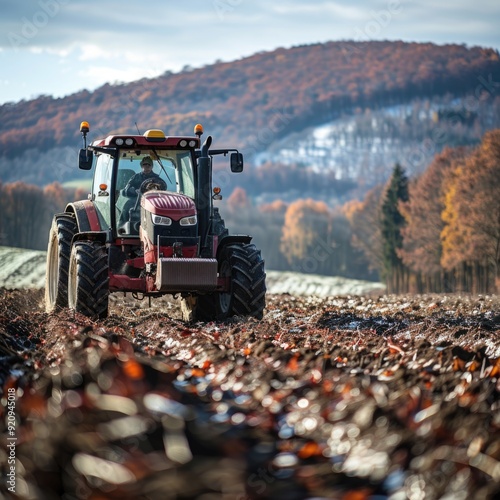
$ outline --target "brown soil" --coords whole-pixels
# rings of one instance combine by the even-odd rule
[[[114,295],[109,319],[97,322],[65,310],[50,316],[41,310],[42,291],[0,290],[0,382],[4,392],[0,462],[7,467],[9,455],[8,396],[15,390],[16,495],[21,498],[215,499],[439,499],[497,498],[500,493],[500,297],[441,296],[300,298],[287,295],[269,295],[263,321],[237,317],[224,323],[182,323],[177,302],[155,301],[152,307]]]

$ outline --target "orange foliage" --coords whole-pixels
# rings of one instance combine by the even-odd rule
[[[227,200],[228,209],[234,212],[239,210],[248,209],[250,206],[250,200],[247,195],[246,190],[240,187],[236,187],[232,193]]]
[[[55,182],[44,187],[43,192],[49,205],[54,206],[54,211],[62,209],[67,201],[67,193],[63,187],[59,183]]]
[[[115,85],[106,84],[92,92],[84,91],[62,98],[42,96],[34,100],[1,106],[0,137],[0,150],[10,157],[20,154],[28,144],[33,148],[45,149],[48,143],[52,146],[75,145],[79,140],[78,123],[85,118],[93,125],[90,138],[119,131],[135,131],[135,121],[142,128],[163,128],[167,133],[190,134],[194,123],[201,121],[207,130],[216,129],[228,144],[241,144],[250,150],[262,150],[273,139],[292,126],[297,130],[305,122],[324,122],[348,109],[363,108],[369,100],[374,106],[430,93],[459,93],[475,87],[478,75],[490,75],[497,82],[500,69],[498,55],[494,50],[458,45],[442,45],[379,41],[367,42],[334,42],[300,46],[261,53],[229,63],[220,63],[175,74],[167,73],[156,78]],[[291,81],[294,85],[282,85]]]
[[[400,255],[405,265],[414,270],[429,274],[439,272],[441,268],[441,242],[440,237],[445,225],[442,215],[445,205],[445,190],[449,181],[450,173],[465,156],[466,152],[465,148],[447,149],[437,155],[424,173],[409,186],[409,201],[402,204],[401,209],[406,221],[406,226],[402,229],[403,239],[403,248]]]
[[[324,202],[318,202],[311,199],[295,201],[289,205],[285,214],[285,220],[282,233],[281,246],[281,251],[290,264],[305,258],[312,250],[320,239],[326,240],[329,236],[329,210],[327,206]]]
[[[493,265],[497,270],[497,278],[500,261],[500,198],[498,194],[500,190],[500,129],[486,133],[482,142],[463,162],[456,165],[445,196],[445,208],[443,214],[443,218],[447,224],[442,233],[443,245],[443,266],[452,268],[461,262],[473,261]]]
[[[381,269],[382,257],[382,245],[380,227],[380,203],[383,192],[383,186],[377,186],[368,192],[365,198],[362,202],[354,200],[344,205],[344,213],[349,223],[351,229],[353,246],[363,251],[372,268],[377,269]]]
[[[259,206],[259,210],[263,213],[278,214],[282,214],[284,215],[288,207],[288,204],[281,200],[276,200],[268,204],[264,204]]]

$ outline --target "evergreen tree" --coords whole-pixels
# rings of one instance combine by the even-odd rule
[[[382,247],[383,263],[382,276],[386,283],[388,292],[394,293],[398,293],[401,289],[403,285],[405,276],[405,268],[399,255],[402,246],[403,240],[401,231],[405,224],[405,220],[402,214],[399,206],[400,202],[407,202],[409,198],[408,193],[408,179],[402,167],[396,163],[391,177],[382,203],[380,224],[382,241]]]

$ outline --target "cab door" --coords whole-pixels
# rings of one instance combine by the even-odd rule
[[[108,229],[111,225],[111,211],[112,207],[111,190],[112,175],[114,159],[112,155],[102,153],[97,156],[96,167],[92,190],[92,197],[100,222],[102,229]]]

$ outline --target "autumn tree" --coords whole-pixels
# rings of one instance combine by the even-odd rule
[[[43,191],[46,201],[46,208],[48,212],[53,214],[62,211],[68,201],[69,193],[57,181],[46,186]]]
[[[46,218],[46,205],[43,190],[36,186],[25,184],[21,182],[16,182],[3,185],[0,200],[3,223],[4,244],[9,246],[42,250],[46,248],[48,233],[49,229]]]
[[[402,247],[402,229],[405,224],[405,220],[401,212],[400,203],[408,201],[408,180],[402,167],[398,164],[396,164],[388,184],[382,201],[380,222],[382,245],[382,253],[383,259],[382,266],[382,276],[385,280],[389,292],[399,293],[399,292],[405,284],[404,282],[407,275],[406,269],[401,259],[398,254]]]
[[[260,248],[268,269],[287,270],[289,266],[280,253],[280,239],[286,206],[284,202],[279,201],[256,208],[244,188],[237,187],[228,198],[220,202],[220,208],[225,220],[225,224],[231,233],[247,234],[252,235],[254,243]]]
[[[245,189],[241,187],[236,187],[228,198],[227,201],[227,208],[233,212],[236,212],[240,210],[247,210],[250,206],[250,200],[248,197]]]
[[[354,246],[352,228],[346,213],[345,207],[337,207],[331,210],[331,217],[330,244],[333,250],[328,261],[328,274],[350,278],[373,280],[379,280],[375,270],[370,268],[369,263],[363,251]]]
[[[370,269],[380,272],[382,268],[383,260],[381,231],[380,230],[380,209],[381,199],[383,192],[383,186],[380,185],[373,188],[368,192],[363,201],[353,200],[344,205],[344,212],[349,223],[352,235],[352,243],[355,248],[362,251],[369,264]]]
[[[290,268],[288,263],[281,253],[280,249],[282,228],[284,224],[285,216],[288,204],[281,200],[274,200],[276,201],[259,206],[258,213],[259,221],[258,226],[251,232],[258,243],[264,257],[267,269],[282,270],[289,270]]]
[[[329,209],[324,202],[318,202],[311,199],[301,199],[290,204],[287,209],[281,239],[281,251],[287,261],[295,270],[303,272],[326,274],[328,270],[327,262],[333,251],[329,241],[330,229]]]
[[[463,162],[459,162],[453,169],[448,177],[445,188],[444,201],[444,208],[442,213],[442,217],[444,224],[441,234],[441,242],[442,250],[441,263],[444,269],[454,276],[454,289],[461,291],[467,291],[471,288],[469,266],[467,261],[469,254],[468,244],[465,231],[462,224],[463,219],[460,215],[464,210],[459,205],[468,201],[460,197],[458,187],[464,166]]]
[[[400,204],[401,211],[405,219],[405,224],[401,231],[403,237],[402,246],[399,255],[406,266],[416,273],[416,286],[418,292],[433,292],[450,291],[450,277],[445,275],[441,262],[442,253],[441,236],[445,223],[442,216],[445,205],[445,191],[450,173],[465,156],[466,152],[464,148],[447,148],[435,157],[433,161],[417,179],[409,184],[409,200]]]
[[[446,224],[442,232],[443,255],[441,264],[448,269],[462,268],[462,288],[470,291],[483,292],[491,290],[500,280],[499,274],[500,260],[500,180],[500,129],[486,133],[482,142],[454,171],[445,196],[445,208],[443,212],[443,218]]]
[[[62,212],[68,202],[78,199],[76,195],[78,190],[72,189],[65,189],[58,183],[51,184],[42,189],[36,186],[19,182],[0,185],[0,211],[2,215],[0,223],[1,235],[0,245],[41,250],[45,250],[47,247],[49,230],[53,215],[58,212]]]
[[[471,246],[476,260],[483,269],[483,274],[477,277],[479,284],[478,291],[490,291],[489,278],[489,272],[492,268],[497,285],[500,285],[500,130],[498,129],[485,134],[483,141],[466,163],[471,171],[470,182],[465,185],[465,194],[469,199],[469,211],[465,226],[470,229]]]

